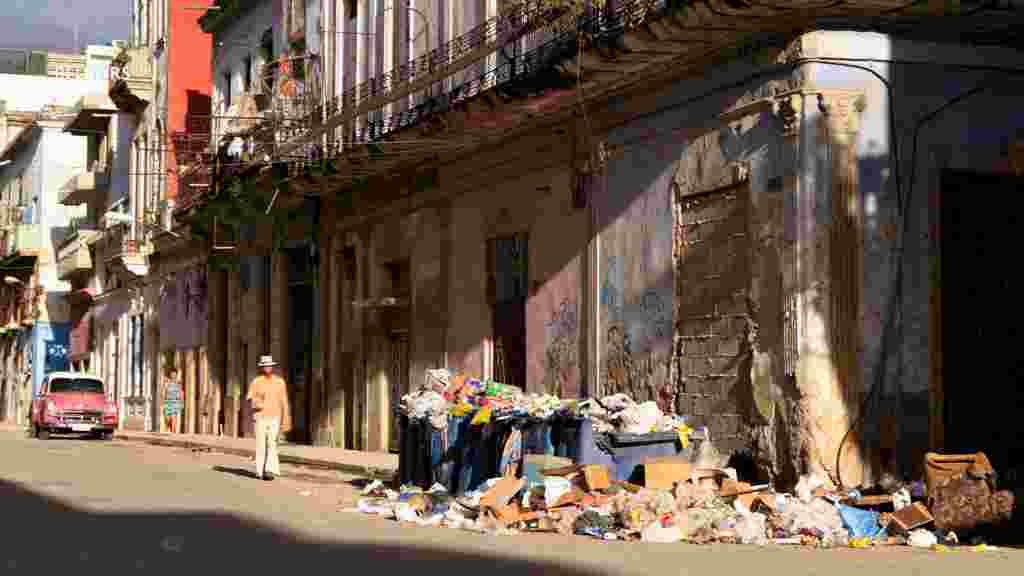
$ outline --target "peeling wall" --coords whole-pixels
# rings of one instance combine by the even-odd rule
[[[941,368],[937,368],[932,292],[937,282],[940,232],[937,222],[941,171],[946,168],[996,172],[1008,169],[1007,145],[1022,136],[1024,117],[1017,104],[1024,85],[1000,73],[928,65],[867,63],[891,84],[895,100],[890,102],[884,84],[867,72],[819,64],[806,67],[812,83],[822,88],[861,88],[867,95],[861,130],[856,140],[856,169],[863,215],[863,293],[861,297],[863,346],[858,359],[866,392],[880,385],[878,400],[867,411],[863,450],[891,449],[894,461],[884,466],[895,472],[913,475],[919,467],[925,450],[943,445],[941,426],[935,427],[943,411],[936,387],[941,385]],[[804,37],[807,55],[1022,68],[1022,56],[1009,50],[904,42],[876,33],[820,32]],[[894,256],[904,227],[898,203],[900,195],[910,200],[905,238],[902,305],[902,338],[894,337],[883,355],[883,338],[894,302]],[[960,94],[983,84],[992,87],[947,109],[920,131],[915,158],[911,158],[914,130],[918,120]],[[896,167],[889,156],[897,143],[900,162]],[[913,191],[909,189],[912,166],[916,173]],[[895,127],[889,124],[890,108],[895,115]]]
[[[600,229],[600,356],[603,393],[624,391],[640,399],[654,399],[688,417],[695,425],[707,425],[717,447],[725,453],[752,447],[765,477],[776,477],[791,468],[789,450],[777,450],[780,435],[789,444],[790,425],[783,398],[783,338],[781,306],[782,179],[792,173],[793,159],[783,144],[780,122],[772,114],[755,111],[725,126],[718,118],[724,111],[762,99],[797,82],[794,78],[728,90],[698,100],[693,97],[752,73],[750,64],[737,63],[719,70],[712,83],[679,82],[661,104],[662,113],[636,121],[608,135],[609,147],[625,146],[610,162],[597,192],[595,221]]]

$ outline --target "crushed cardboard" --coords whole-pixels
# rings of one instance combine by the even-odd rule
[[[508,505],[512,499],[521,491],[524,486],[524,480],[520,478],[508,477],[503,477],[496,482],[486,493],[481,496],[480,501],[481,508],[496,508]]]
[[[904,532],[909,532],[913,530],[924,526],[934,521],[934,519],[928,509],[920,502],[916,502],[895,512],[891,516],[892,522]]]
[[[676,483],[689,480],[691,476],[691,465],[688,459],[684,457],[660,457],[646,460],[643,464],[644,470],[644,485],[648,488],[666,490],[671,490]]]

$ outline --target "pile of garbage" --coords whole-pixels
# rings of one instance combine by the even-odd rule
[[[393,491],[378,481],[367,486],[356,510],[420,525],[445,527],[502,535],[541,532],[582,535],[603,540],[704,544],[714,542],[764,546],[771,545],[865,548],[886,545],[903,545],[940,550],[959,545],[952,518],[962,517],[941,512],[944,500],[935,497],[956,488],[951,482],[967,481],[966,471],[946,478],[939,486],[932,486],[932,499],[923,500],[928,491],[923,481],[902,487],[893,494],[865,495],[855,491],[841,492],[829,486],[826,479],[812,475],[801,478],[793,493],[777,493],[768,485],[754,485],[738,480],[735,469],[720,467],[722,459],[710,442],[703,442],[694,458],[662,457],[645,462],[644,486],[610,479],[608,470],[600,465],[575,465],[543,470],[540,477],[532,480],[511,476],[489,479],[478,490],[453,498],[441,484],[425,490],[409,486]],[[1003,500],[992,508],[1005,507],[1006,493],[1000,492],[991,498]],[[993,549],[974,542],[963,542],[974,550]],[[1013,504],[1010,494],[1009,509],[995,512],[1006,520]],[[928,506],[938,507],[934,517]]]
[[[526,394],[519,388],[489,380],[472,377],[447,369],[427,370],[425,386],[402,397],[399,408],[402,414],[414,419],[429,420],[435,429],[443,430],[447,427],[448,417],[473,414],[475,424],[527,416],[543,420],[555,417],[586,418],[591,420],[595,433],[618,432],[632,434],[643,434],[653,432],[674,432],[685,426],[685,419],[677,415],[663,413],[655,401],[637,403],[626,394],[616,394],[600,399],[572,400],[545,394]]]

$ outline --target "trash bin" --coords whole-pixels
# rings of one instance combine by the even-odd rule
[[[440,461],[442,444],[440,435],[430,424],[428,420],[410,418],[404,415],[399,415],[399,471],[398,475],[400,485],[413,485],[423,487],[428,487],[433,483],[437,466]]]
[[[579,464],[599,464],[607,467],[615,480],[632,482],[639,484],[643,484],[643,461],[652,458],[670,456],[689,456],[703,438],[702,432],[691,433],[689,446],[683,449],[676,432],[660,432],[645,434],[632,434],[616,433],[594,434],[590,420],[583,420],[577,429],[577,438],[576,445],[578,452],[574,461]]]

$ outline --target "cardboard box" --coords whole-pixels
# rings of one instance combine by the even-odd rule
[[[480,500],[480,507],[496,508],[508,505],[511,500],[524,487],[524,481],[518,478],[504,477],[498,481],[495,485],[482,496]]]
[[[684,457],[664,457],[650,459],[644,462],[644,483],[646,488],[665,490],[671,490],[676,483],[688,480],[691,476],[691,469],[689,461]]]
[[[723,497],[728,497],[737,496],[741,494],[746,494],[752,492],[752,485],[748,483],[738,481],[727,478],[720,483],[719,495]]]
[[[584,465],[581,470],[586,491],[592,492],[597,491],[602,491],[607,489],[611,486],[607,469],[601,465]]]
[[[897,511],[892,514],[892,520],[903,532],[908,532],[931,523],[934,519],[927,508],[921,502],[916,502]]]

